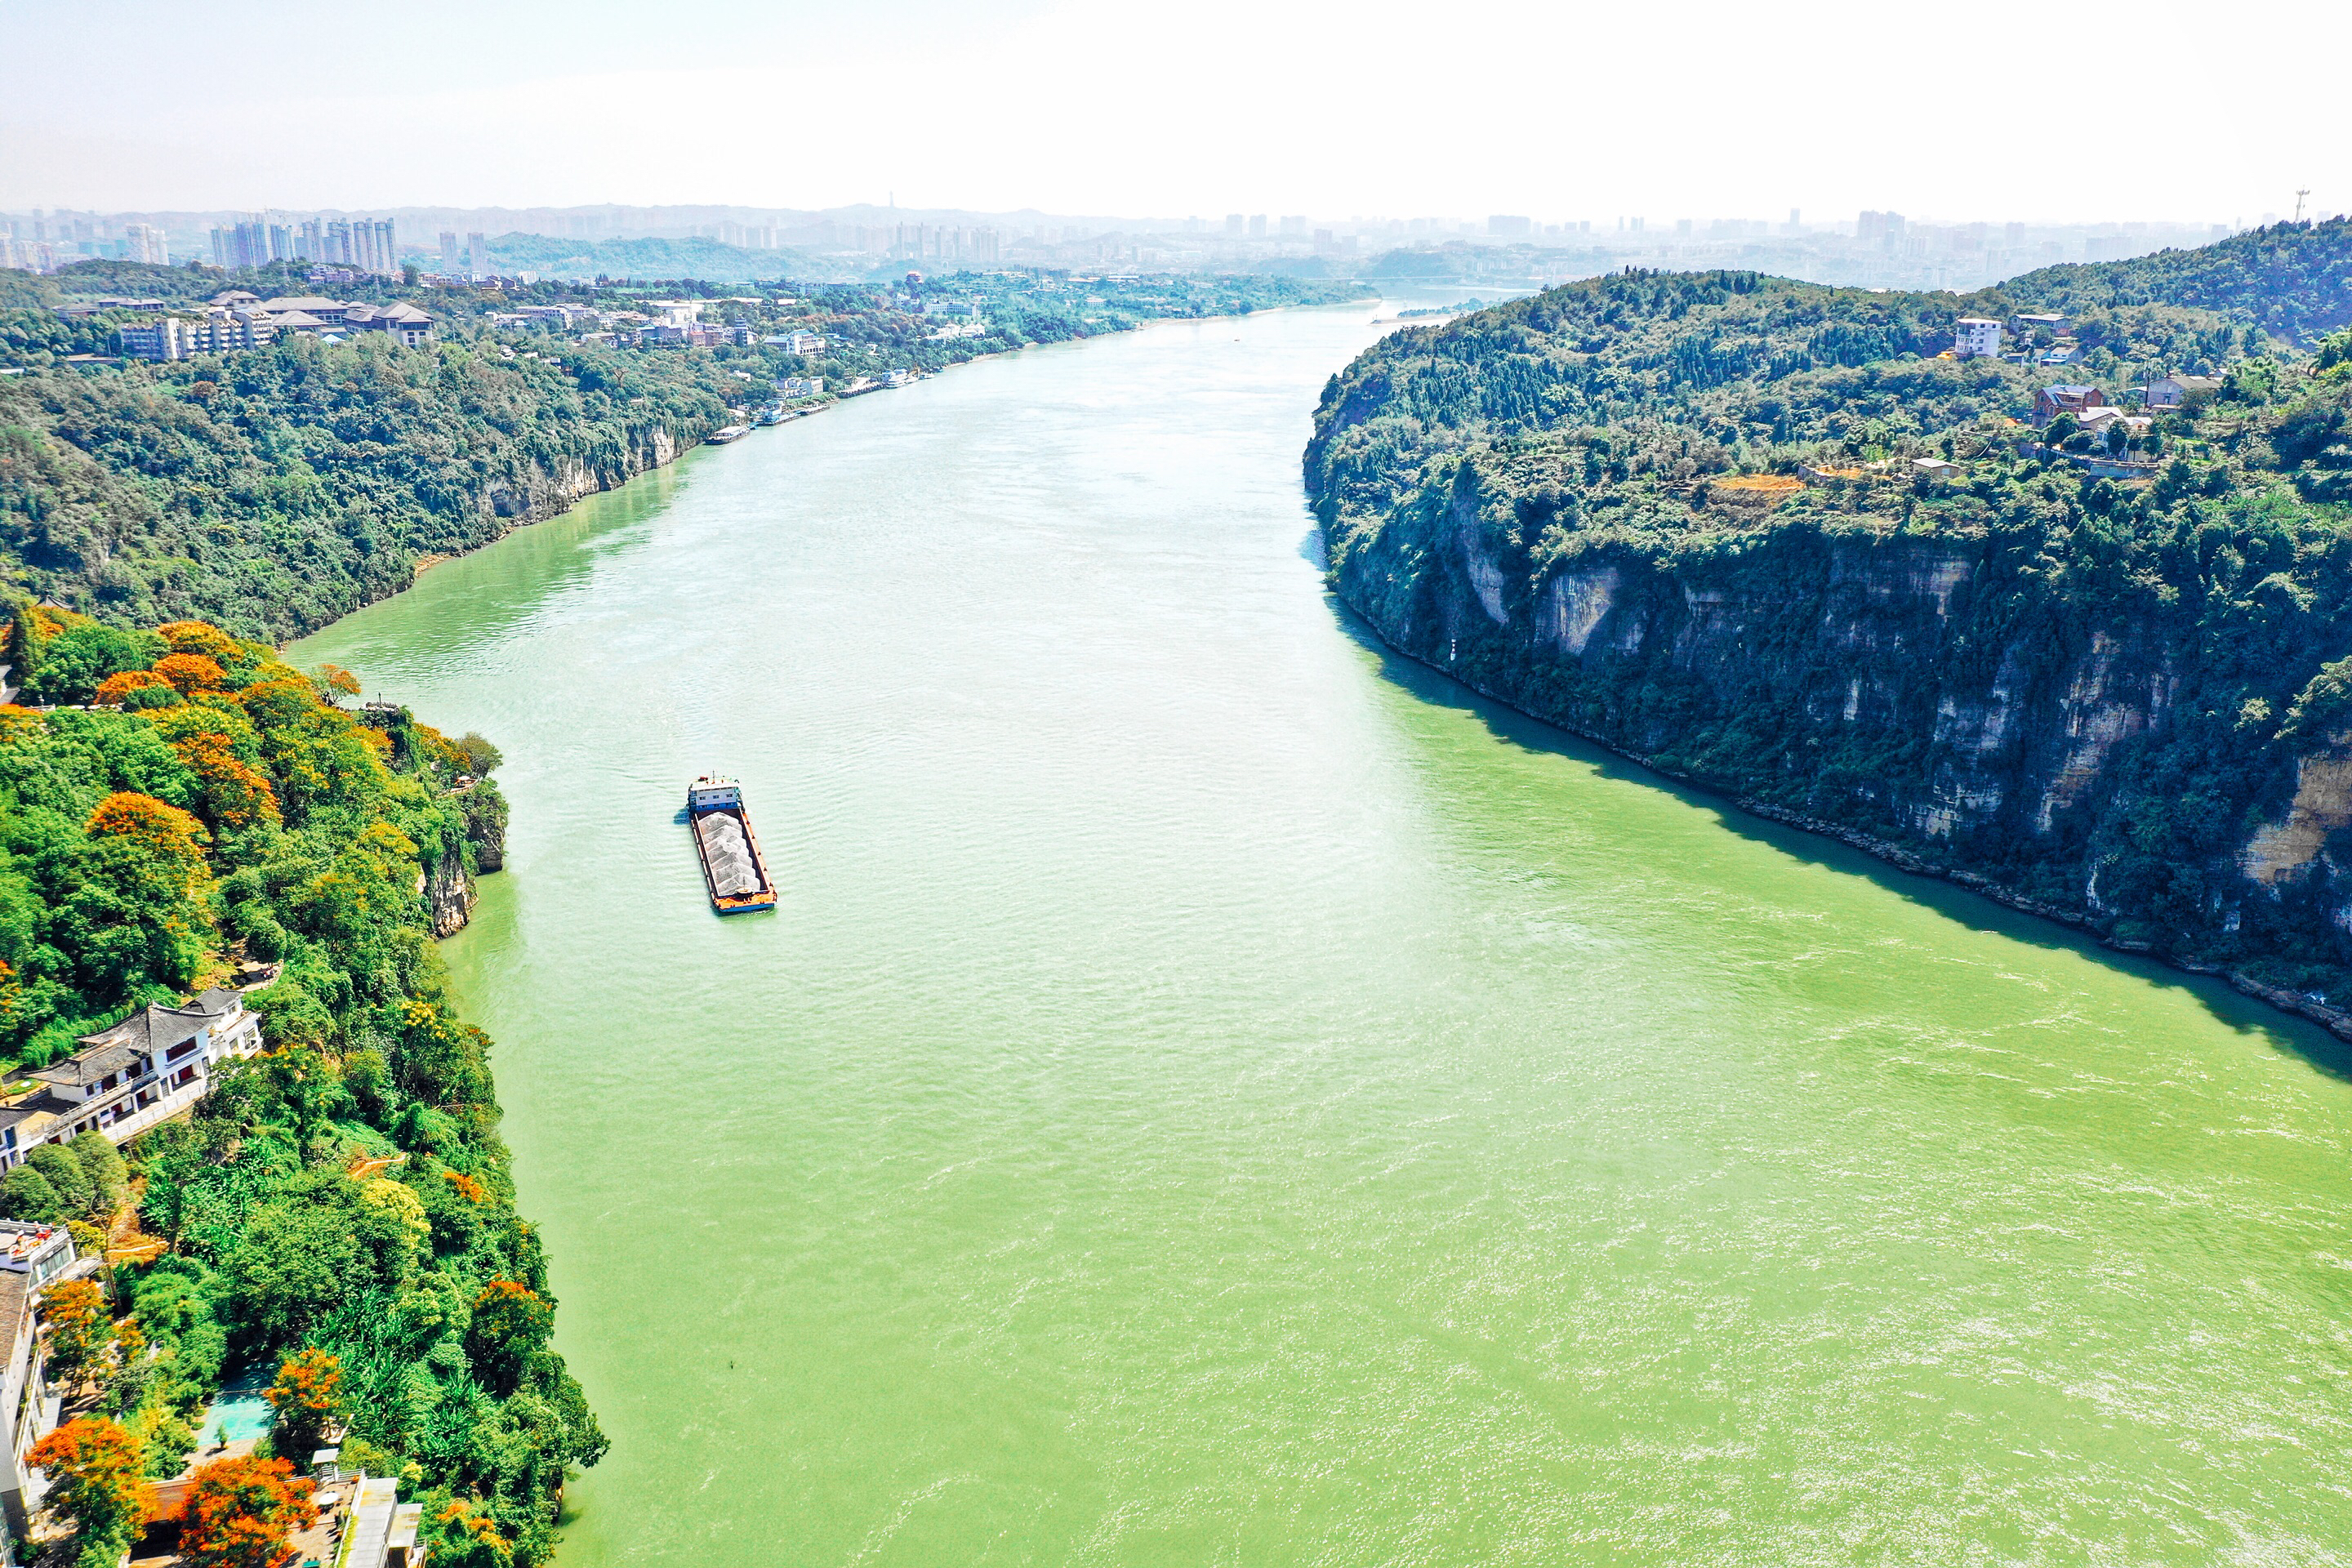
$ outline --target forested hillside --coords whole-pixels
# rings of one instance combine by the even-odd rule
[[[0,1180],[0,1208],[15,1218],[70,1224],[94,1249],[133,1180],[136,1222],[166,1247],[130,1247],[101,1281],[55,1286],[46,1298],[53,1366],[73,1394],[72,1422],[42,1449],[79,1563],[110,1565],[137,1530],[139,1488],[104,1466],[124,1460],[131,1482],[175,1476],[192,1455],[195,1419],[229,1369],[253,1365],[273,1383],[277,1451],[303,1468],[326,1426],[348,1424],[341,1463],[403,1479],[404,1495],[423,1500],[436,1559],[483,1567],[546,1562],[566,1468],[596,1462],[605,1441],[549,1338],[552,1309],[538,1241],[516,1213],[485,1038],[451,1011],[432,938],[436,903],[463,893],[504,816],[483,773],[498,757],[478,737],[450,741],[402,712],[357,715],[341,706],[349,678],[296,672],[267,647],[190,621],[132,633],[24,605],[10,630],[13,658],[88,708],[0,708],[0,1047],[8,1077],[73,1050],[73,1040],[147,1005],[278,970],[245,1000],[262,1018],[268,1054],[226,1069],[190,1121],[168,1121],[127,1145],[127,1173],[97,1134],[39,1151]],[[271,1562],[268,1519],[236,1561]]]
[[[721,424],[738,386],[709,355],[580,350],[559,358],[503,358],[491,344],[461,342],[409,349],[369,333],[338,344],[299,338],[251,353],[81,373],[64,369],[0,380],[0,570],[33,594],[126,625],[195,616],[273,642],[315,627],[409,583],[419,554],[466,552],[667,458]]]
[[[2196,250],[2170,249],[2123,261],[2049,268],[2010,279],[1999,290],[2021,308],[2032,310],[2103,309],[2160,302],[2207,309],[2300,345],[2352,325],[2352,221],[2340,216],[2325,223],[2286,224],[2253,230]]]
[[[2083,357],[2064,369],[1941,356],[1958,315],[2007,316],[2051,297],[1871,294],[1731,273],[1601,278],[1383,341],[1327,387],[1306,463],[1338,593],[1393,644],[1516,704],[1720,790],[2184,963],[2216,967],[2352,1030],[2352,720],[2351,333],[2305,355],[2249,321],[2312,321],[2320,307],[2228,293],[2242,251],[2219,247],[2197,289],[2246,305],[2231,315],[2105,288],[2109,303],[2074,308]],[[2216,372],[2221,384],[2142,425],[2035,412],[2035,390],[2055,381],[2123,388],[2175,369]]]
[[[1074,288],[1053,277],[960,276],[933,281],[927,299],[845,284],[762,290],[701,282],[397,289],[382,279],[342,291],[378,304],[413,296],[430,307],[439,341],[408,349],[370,331],[340,342],[297,334],[261,350],[154,365],[111,360],[117,330],[150,318],[123,307],[71,314],[113,290],[181,304],[233,285],[299,297],[311,287],[286,263],[242,275],[125,263],[84,263],[43,279],[0,270],[0,357],[22,362],[0,380],[0,583],[123,626],[194,616],[274,642],[311,629],[408,584],[421,557],[464,552],[676,457],[769,395],[775,377],[805,378],[835,393],[873,384],[890,371],[933,372],[982,354],[1130,329],[1150,320],[1214,315],[1335,298],[1349,290],[1271,279],[1150,279]],[[709,342],[631,348],[522,319],[534,304],[634,321],[669,299],[703,301]],[[777,338],[805,331],[816,345],[795,352]],[[946,295],[963,309],[953,320],[929,312]]]

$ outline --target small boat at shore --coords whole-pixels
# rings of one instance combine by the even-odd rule
[[[740,438],[749,433],[749,426],[739,425],[729,425],[711,433],[707,439],[709,444],[716,445],[730,443]]]
[[[754,420],[755,426],[769,427],[780,425],[799,416],[797,411],[788,409],[780,404],[772,404],[761,409]]]
[[[688,788],[686,814],[694,834],[712,909],[720,915],[774,910],[778,898],[764,858],[743,806],[740,784],[732,778],[704,774]]]

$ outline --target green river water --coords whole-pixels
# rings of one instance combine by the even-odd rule
[[[2319,1563],[2352,1557],[2352,1086],[2325,1037],[2217,988],[2085,948],[2062,931],[1694,796],[1384,655],[1322,593],[1297,476],[1321,383],[1380,330],[1354,308],[1187,324],[978,363],[688,459],[464,560],[302,645],[453,732],[478,727],[506,751],[511,857],[447,954],[467,1009],[490,1031],[526,1211],[544,1225],[567,1352],[614,1445],[570,1492],[561,1565]],[[785,896],[775,916],[715,920],[677,807],[703,770],[738,773]]]

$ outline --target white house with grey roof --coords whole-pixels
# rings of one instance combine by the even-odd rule
[[[180,1007],[151,1005],[112,1027],[79,1040],[80,1049],[62,1061],[27,1075],[42,1086],[0,1104],[0,1171],[16,1165],[36,1147],[68,1141],[81,1132],[97,1130],[120,1144],[202,1099],[221,1064],[257,1054],[262,1046],[259,1022],[237,991],[215,986]]]

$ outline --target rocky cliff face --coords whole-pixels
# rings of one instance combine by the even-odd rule
[[[583,499],[616,487],[648,470],[674,462],[681,448],[667,426],[654,426],[619,451],[608,452],[593,463],[575,456],[559,455],[548,462],[533,461],[518,479],[495,479],[484,489],[482,505],[490,518],[531,522],[559,515]]]
[[[461,848],[451,842],[427,865],[420,891],[429,910],[432,932],[436,939],[446,938],[465,927],[478,899],[475,883],[466,866]]]
[[[1474,492],[1401,509],[1339,560],[1334,586],[1392,645],[1505,701],[1785,819],[1833,833],[1913,868],[1945,873],[2016,904],[2085,925],[2116,944],[2239,974],[2247,986],[2352,1035],[2352,1019],[2326,997],[2330,978],[2352,959],[2352,748],[2344,738],[2281,739],[2278,713],[2216,696],[2234,651],[2204,646],[2193,620],[2126,600],[2103,614],[2053,591],[2000,538],[1912,537],[1885,521],[1738,532],[1664,551],[1620,542],[1549,554]],[[2184,801],[2200,832],[2182,838]]]

